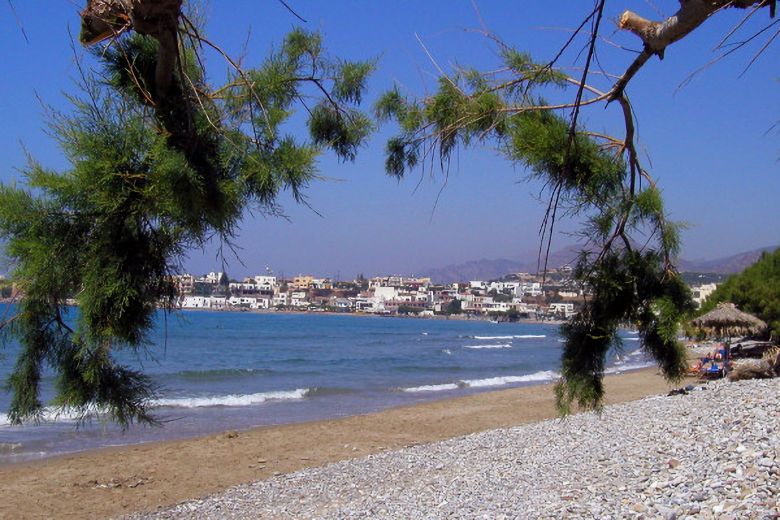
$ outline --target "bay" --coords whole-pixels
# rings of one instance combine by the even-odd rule
[[[143,369],[160,388],[159,398],[151,404],[163,427],[133,426],[125,431],[96,417],[78,426],[73,415],[50,408],[42,424],[9,425],[7,416],[11,395],[0,394],[0,464],[28,460],[86,449],[200,435],[227,430],[361,414],[400,405],[556,380],[562,344],[557,325],[541,323],[495,323],[479,320],[381,318],[350,315],[185,311],[172,315],[159,314],[147,348],[138,352],[120,351],[116,357],[119,363]],[[635,335],[624,331],[624,352],[610,355],[609,373],[648,366]],[[6,344],[0,364],[0,376],[4,381],[12,369],[19,345]],[[43,382],[43,400],[51,399],[54,378],[48,373]]]

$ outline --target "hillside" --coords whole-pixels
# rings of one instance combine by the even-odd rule
[[[682,272],[698,272],[703,273],[734,274],[739,273],[756,262],[764,251],[772,252],[780,248],[780,244],[775,246],[766,247],[714,260],[704,260],[700,259],[691,261],[683,259],[678,260],[678,269]]]

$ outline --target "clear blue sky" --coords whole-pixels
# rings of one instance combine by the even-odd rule
[[[243,267],[231,253],[226,256],[231,277],[263,271],[266,265],[288,277],[300,273],[347,278],[384,273],[413,274],[428,268],[484,258],[509,258],[535,251],[539,243],[538,229],[544,208],[536,199],[540,186],[517,182],[525,173],[486,148],[459,152],[442,191],[444,176],[415,172],[400,184],[383,173],[383,145],[393,128],[381,128],[353,163],[342,164],[325,154],[320,164],[321,175],[337,180],[316,182],[308,191],[310,203],[322,216],[281,197],[290,221],[246,215],[238,241]],[[780,243],[780,132],[771,126],[780,120],[779,41],[767,49],[743,76],[739,75],[767,37],[763,37],[695,76],[691,84],[677,88],[687,76],[714,59],[713,48],[744,13],[730,9],[716,16],[692,35],[668,49],[664,61],[651,60],[629,86],[628,93],[635,107],[640,139],[673,218],[691,224],[683,236],[684,258],[715,258]],[[481,19],[470,0],[380,1],[287,0],[308,23],[301,23],[276,0],[236,0],[210,3],[207,36],[235,56],[251,30],[246,64],[259,64],[270,46],[296,25],[322,31],[331,54],[350,59],[379,58],[378,70],[372,75],[368,103],[397,83],[420,95],[435,85],[437,71],[416,39],[416,33],[440,66],[448,70],[455,62],[487,70],[496,64],[495,50],[486,39],[463,29],[485,26],[511,44],[542,60],[551,58],[592,6],[580,0],[506,2],[475,0]],[[73,92],[76,72],[70,34],[78,35],[80,2],[64,0],[13,0],[19,20],[30,41],[26,42],[7,2],[0,4],[0,52],[3,76],[0,81],[0,182],[22,181],[16,168],[25,165],[23,146],[44,165],[60,169],[67,167],[53,140],[46,135],[40,100],[62,110],[69,110],[63,92]],[[649,18],[658,18],[647,1],[608,1],[607,36],[626,47],[639,48],[635,36],[615,31],[614,21],[627,6]],[[595,131],[620,130],[617,107],[586,110],[583,119]],[[599,53],[600,63],[607,72],[622,73],[635,55],[604,44]],[[197,274],[221,268],[214,249],[192,251],[183,266]],[[218,82],[227,69],[217,56],[208,56],[211,77]],[[747,24],[743,37],[770,22],[765,9]],[[670,15],[679,2],[668,0],[653,3]],[[567,236],[557,236],[553,248],[571,243]],[[575,229],[572,224],[563,223],[561,231]],[[83,59],[83,50],[76,44],[76,56]]]

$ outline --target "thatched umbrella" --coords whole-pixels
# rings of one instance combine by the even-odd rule
[[[732,303],[725,302],[719,303],[715,309],[691,321],[692,326],[713,330],[718,337],[727,337],[725,348],[724,363],[724,375],[726,365],[730,352],[730,343],[732,334],[754,333],[762,330],[767,327],[766,323],[751,314],[741,311]]]
[[[754,333],[766,328],[766,323],[751,314],[741,311],[732,303],[724,302],[726,303],[719,303],[715,309],[699,317],[692,320],[691,324],[700,328],[713,329],[719,337],[749,332]]]

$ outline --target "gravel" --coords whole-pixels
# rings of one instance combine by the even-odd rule
[[[773,519],[780,518],[780,423],[780,379],[734,382],[719,381],[695,388],[686,395],[659,396],[605,407],[601,414],[587,413],[505,429],[492,430],[439,442],[335,463],[236,487],[202,499],[183,502],[164,510],[127,517],[134,519],[234,519],[257,518],[280,519],[436,519],[457,518],[480,519],[548,518]]]

